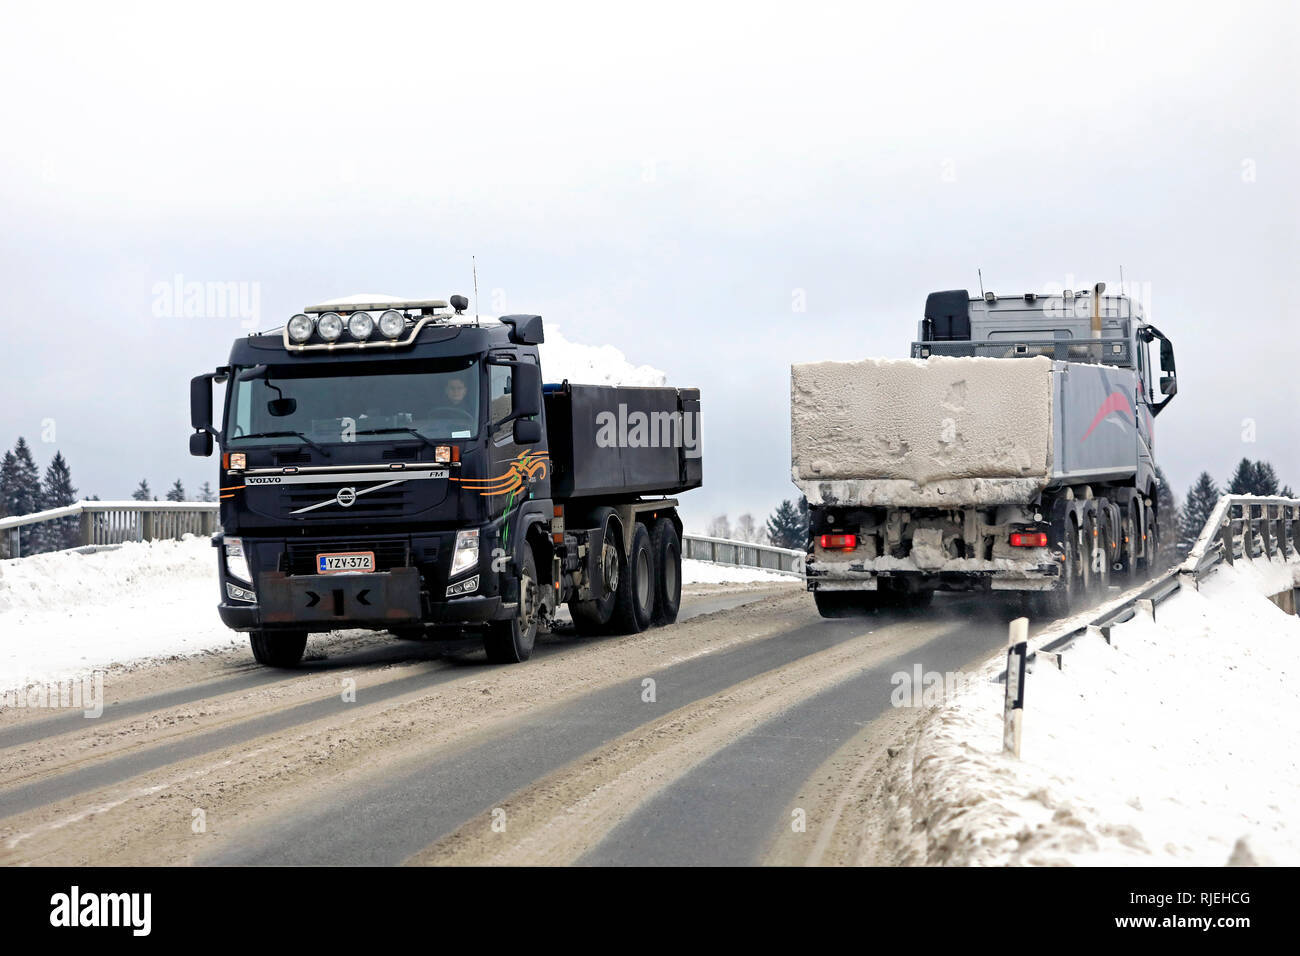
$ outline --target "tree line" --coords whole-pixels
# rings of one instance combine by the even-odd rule
[[[6,451],[0,461],[0,517],[21,516],[68,506],[81,500],[71,478],[70,466],[64,456],[57,449],[42,475],[28,443],[20,436],[12,450]],[[27,555],[76,547],[80,542],[80,532],[77,517],[69,517],[22,527],[19,531],[22,554]],[[181,481],[177,479],[166,494],[166,500],[177,502],[191,500],[209,502],[217,500],[208,481],[203,483],[195,499],[189,498]],[[142,480],[131,498],[138,501],[159,500],[150,490],[148,480]],[[87,495],[85,500],[100,500],[98,495]]]

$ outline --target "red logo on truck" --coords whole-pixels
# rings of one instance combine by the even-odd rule
[[[1086,441],[1097,426],[1110,414],[1120,412],[1130,417],[1134,414],[1124,393],[1116,391],[1110,394],[1099,408],[1090,426],[1080,441]]]

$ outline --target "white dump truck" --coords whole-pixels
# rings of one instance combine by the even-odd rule
[[[937,590],[1012,590],[1040,596],[1044,612],[1058,617],[1107,587],[1113,574],[1132,581],[1154,570],[1161,524],[1154,461],[1154,420],[1177,391],[1172,342],[1143,318],[1138,302],[1098,285],[1087,291],[973,298],[964,290],[931,293],[910,358],[794,364],[791,371],[792,478],[809,502],[811,539],[805,579],[823,616],[858,614],[882,602],[925,604]]]

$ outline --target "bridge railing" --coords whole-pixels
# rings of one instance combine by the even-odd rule
[[[75,547],[115,545],[125,542],[181,538],[184,534],[213,535],[218,527],[218,504],[202,502],[145,502],[133,501],[82,501],[69,506],[16,517],[0,518],[0,558],[22,557],[33,553],[32,536],[48,538],[54,531],[66,546]],[[755,568],[795,576],[803,575],[804,552],[754,543],[686,534],[682,543],[683,557],[724,565]]]
[[[47,539],[54,534],[62,544],[72,547],[114,545],[129,541],[146,541],[164,539],[178,539],[185,534],[212,535],[217,529],[217,504],[201,502],[82,501],[65,507],[19,516],[0,518],[0,558],[28,557],[33,551],[33,537]]]

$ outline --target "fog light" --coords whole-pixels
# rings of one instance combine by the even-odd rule
[[[448,586],[445,593],[447,597],[468,594],[478,591],[479,581],[479,576],[476,575],[463,581]]]
[[[231,599],[249,603],[256,603],[256,595],[251,591],[228,582],[227,581],[226,586],[227,595]]]

